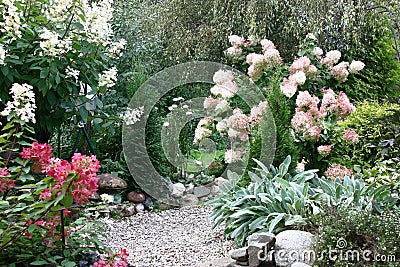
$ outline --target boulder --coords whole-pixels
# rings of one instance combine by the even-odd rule
[[[182,197],[186,189],[184,185],[181,183],[174,183],[176,184],[172,184],[172,188],[170,189],[172,189],[171,196],[175,198],[179,198]]]
[[[230,254],[231,258],[234,260],[238,261],[242,261],[243,262],[248,260],[247,248],[245,247],[237,249],[231,251]]]
[[[182,196],[181,203],[180,201],[181,206],[195,206],[197,205],[199,201],[197,197],[193,194],[188,194],[183,197]]]
[[[214,183],[215,185],[220,187],[224,185],[224,184],[228,182],[228,180],[224,178],[220,177],[217,177],[219,178],[214,179]]]
[[[310,265],[300,262],[296,262],[292,264],[291,263],[290,267],[312,267]]]
[[[148,209],[154,205],[154,204],[151,198],[150,197],[146,197],[145,201],[143,202],[143,206],[144,205],[146,209]]]
[[[144,194],[142,193],[137,193],[139,192],[131,191],[133,192],[129,192],[126,197],[128,201],[135,203],[140,203],[144,202],[146,198]]]
[[[137,213],[141,213],[144,212],[145,208],[143,204],[141,203],[140,203],[135,206],[135,210]]]
[[[188,185],[187,185],[186,189],[186,193],[189,194],[193,194],[194,185],[191,183]]]
[[[198,186],[193,189],[193,194],[198,198],[200,198],[208,196],[211,192],[211,191],[208,187],[204,186]]]
[[[276,236],[275,251],[274,255],[276,266],[291,266],[294,262],[305,263],[312,266],[315,261],[315,257],[313,257],[312,247],[314,238],[313,234],[304,231],[292,230],[288,230],[280,233]],[[296,257],[292,256],[295,255]]]
[[[99,178],[98,184],[100,192],[101,191],[114,191],[123,189],[127,188],[127,182],[122,179],[118,177],[111,174],[102,174],[97,176],[97,178]]]
[[[132,205],[133,206],[129,206],[125,207],[124,212],[125,214],[123,215],[127,216],[131,216],[135,214],[136,212],[136,207]]]
[[[219,186],[215,185],[212,185],[210,188],[211,194],[214,196],[218,195],[220,193],[220,189]]]

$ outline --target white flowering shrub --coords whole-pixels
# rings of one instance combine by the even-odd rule
[[[117,77],[117,69],[109,65],[113,58],[120,57],[125,44],[124,40],[113,41],[113,31],[110,23],[113,12],[113,0],[92,1],[82,0],[59,0],[41,1],[37,0],[29,1],[5,0],[0,3],[0,27],[1,31],[0,46],[0,97],[2,110],[11,97],[10,88],[16,83],[32,90],[35,98],[37,109],[35,118],[37,127],[51,132],[62,123],[65,118],[71,116],[77,121],[87,122],[93,118],[103,106],[102,97],[106,90],[115,85]],[[30,120],[35,123],[34,119]]]

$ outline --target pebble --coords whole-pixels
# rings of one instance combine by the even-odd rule
[[[209,218],[212,211],[212,207],[196,206],[193,207],[185,207],[178,209],[171,209],[158,212],[148,212],[140,213],[128,218],[120,219],[103,218],[100,220],[104,223],[106,235],[100,239],[106,244],[117,252],[121,248],[126,248],[129,255],[128,262],[134,266],[161,267],[169,266],[178,267],[195,266],[200,263],[229,256],[229,251],[235,248],[233,240],[226,240],[223,236],[223,227],[212,230],[213,223]]]

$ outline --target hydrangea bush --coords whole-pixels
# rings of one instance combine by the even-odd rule
[[[113,59],[119,57],[125,44],[124,40],[113,41],[113,32],[110,22],[112,18],[113,6],[112,0],[103,0],[94,2],[83,0],[22,1],[14,0],[5,0],[0,5],[0,26],[2,34],[0,40],[0,99],[5,104],[10,98],[9,88],[16,83],[33,90],[37,107],[36,128],[44,129],[51,132],[62,123],[65,117],[74,115],[76,121],[89,121],[103,106],[101,96],[116,83],[117,69],[110,65]]]
[[[276,98],[277,91],[272,90],[278,80],[280,93],[287,97],[289,102],[288,109],[293,108],[290,126],[298,148],[300,152],[300,161],[306,164],[308,168],[317,168],[323,171],[329,168],[326,174],[333,178],[340,177],[345,173],[351,173],[345,166],[328,165],[337,158],[342,157],[343,146],[351,146],[358,142],[358,136],[354,129],[342,129],[338,126],[338,122],[344,119],[356,110],[344,91],[340,91],[340,85],[348,80],[350,75],[356,75],[366,66],[363,62],[355,60],[350,62],[340,61],[342,54],[337,50],[328,51],[325,55],[323,50],[316,45],[317,38],[312,34],[308,34],[301,45],[297,57],[288,65],[284,64],[279,52],[271,41],[267,39],[255,41],[250,36],[248,40],[235,35],[228,37],[232,46],[226,50],[226,54],[241,70],[246,70],[251,80],[266,89],[265,94]],[[245,60],[247,64],[240,64]],[[331,176],[338,173],[338,176]]]

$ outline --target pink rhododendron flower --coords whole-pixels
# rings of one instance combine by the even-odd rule
[[[351,129],[346,129],[348,130],[345,130],[343,135],[343,139],[348,142],[353,143],[353,144],[358,143],[359,139],[359,137],[355,130]]]
[[[7,168],[5,167],[1,168],[0,169],[0,176],[2,177],[6,177],[10,175],[10,174]]]
[[[11,187],[15,186],[15,180],[13,180],[5,178],[0,178],[0,192],[3,193],[6,191],[8,191],[10,188]]]
[[[335,179],[340,178],[338,179],[342,179],[346,176],[351,176],[353,173],[353,171],[339,164],[333,163],[324,173],[326,177],[334,180]]]
[[[324,157],[329,155],[331,153],[332,147],[333,146],[328,145],[324,145],[322,146],[318,146],[317,149],[318,153],[322,156]]]
[[[103,260],[100,260],[96,262],[92,265],[95,267],[109,267],[107,263]]]

